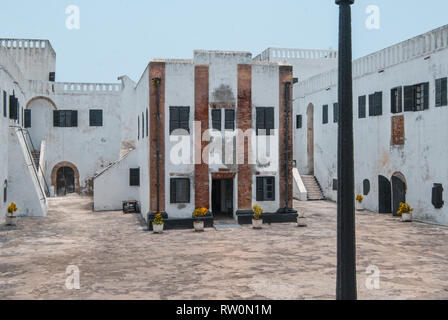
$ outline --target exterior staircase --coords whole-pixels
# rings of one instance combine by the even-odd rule
[[[307,197],[308,201],[321,200],[325,200],[322,190],[315,176],[309,175],[302,175],[301,177],[307,191]]]
[[[39,168],[40,154],[40,150],[33,150],[35,151],[31,151],[32,157],[35,165],[37,169]]]

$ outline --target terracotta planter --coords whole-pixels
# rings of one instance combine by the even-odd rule
[[[402,215],[402,222],[412,222],[412,213],[405,213],[403,214]]]
[[[154,233],[159,234],[163,233],[164,225],[165,224],[153,224],[153,231]]]
[[[204,230],[204,221],[200,220],[196,221],[194,221],[194,228],[196,232],[203,232]]]
[[[17,217],[15,216],[6,216],[5,219],[5,224],[8,226],[16,226],[17,224]]]
[[[263,221],[262,219],[257,220],[253,219],[252,221],[252,225],[254,229],[262,229]]]
[[[300,227],[305,227],[307,226],[306,221],[306,219],[305,218],[301,218],[300,215],[297,219],[297,226]]]

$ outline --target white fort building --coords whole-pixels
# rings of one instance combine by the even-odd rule
[[[136,201],[143,218],[150,222],[155,212],[163,212],[174,225],[188,227],[194,208],[206,207],[216,216],[229,216],[244,224],[255,203],[261,204],[272,223],[296,219],[291,200],[336,199],[337,173],[337,51],[270,48],[254,58],[247,52],[213,51],[194,51],[192,59],[157,59],[150,62],[137,83],[126,76],[121,76],[118,83],[61,83],[56,81],[56,54],[48,40],[0,39],[0,180],[2,187],[0,198],[0,220],[10,202],[16,202],[21,216],[43,217],[47,214],[47,198],[74,193],[94,196],[94,210],[121,210],[123,201]],[[353,61],[355,158],[356,193],[364,195],[365,209],[386,214],[395,213],[400,202],[407,202],[415,208],[414,217],[419,220],[448,225],[448,210],[444,205],[444,187],[448,185],[448,147],[443,142],[443,136],[448,133],[447,83],[448,71],[448,25]],[[185,163],[172,162],[180,141],[189,146]],[[243,150],[225,152],[221,146],[240,143],[238,132],[250,132],[242,142]],[[231,161],[214,161],[230,155]],[[197,138],[209,134],[208,140]],[[269,161],[264,161],[263,155],[269,155]],[[267,148],[262,141],[269,141]]]

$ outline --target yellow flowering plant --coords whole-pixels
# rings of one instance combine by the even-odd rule
[[[415,210],[408,204],[406,203],[401,202],[403,203],[400,203],[400,205],[399,209],[397,213],[399,215],[406,214],[411,212]]]
[[[363,195],[359,194],[356,196],[356,201],[359,201],[357,202],[362,203],[364,199]]]
[[[162,225],[164,224],[164,220],[162,215],[161,213],[157,213],[154,218],[153,223],[153,225]]]
[[[14,216],[14,213],[17,212],[18,208],[16,204],[13,202],[12,202],[7,209],[7,211],[10,216]]]
[[[260,220],[261,218],[262,213],[263,215],[263,210],[261,206],[257,204],[256,203],[253,207],[254,216],[254,220]]]
[[[204,217],[208,214],[209,210],[207,208],[203,207],[201,208],[197,208],[193,213],[193,217],[195,218],[199,218]]]

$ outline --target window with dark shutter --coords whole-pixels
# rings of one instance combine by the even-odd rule
[[[274,114],[274,108],[272,107],[257,107],[256,110],[256,134],[259,135],[271,135],[274,128],[274,123],[275,119]]]
[[[17,107],[18,102],[14,95],[11,95],[9,98],[9,118],[12,120],[17,120],[18,118],[18,112]]]
[[[405,112],[414,111],[415,109],[415,87],[413,86],[405,86],[404,89],[404,110]]]
[[[212,119],[212,127],[214,130],[221,131],[221,116],[222,114],[221,109],[215,109],[211,111]]]
[[[91,127],[96,127],[103,126],[103,110],[89,110],[89,123]]]
[[[7,111],[7,92],[5,91],[3,91],[3,113],[4,117],[7,117],[8,116]]]
[[[184,131],[182,131],[177,132],[183,134],[187,133],[189,134],[190,133],[189,122],[189,118],[190,108],[188,107],[170,107],[170,134],[173,134],[174,131],[179,130],[179,129]]]
[[[273,177],[257,177],[256,182],[256,195],[257,201],[275,201],[275,178]]]
[[[370,94],[369,97],[369,117],[375,115],[374,108],[375,95],[374,94]]]
[[[391,89],[391,113],[395,114],[397,113],[401,113],[402,111],[402,87],[398,87]]]
[[[24,112],[24,124],[25,128],[31,128],[31,109],[25,109]]]
[[[374,114],[375,116],[379,116],[382,115],[382,92],[375,92],[374,97]]]
[[[49,75],[49,81],[51,82],[55,82],[55,72],[50,72]]]
[[[366,178],[363,182],[363,193],[366,197],[370,192],[370,181],[367,179]]]
[[[297,129],[301,129],[302,127],[302,115],[297,115],[296,118],[296,127]]]
[[[444,204],[443,197],[443,188],[442,184],[434,184],[434,186],[432,189],[432,203],[435,208],[438,209],[442,208]]]
[[[147,107],[146,112],[146,136],[149,137],[149,111]]]
[[[131,168],[130,171],[130,186],[140,186],[140,168]]]
[[[441,106],[446,106],[448,105],[448,101],[447,90],[448,89],[447,82],[447,78],[443,78],[441,79],[437,79],[436,82],[436,106],[440,107]]]
[[[174,204],[179,203],[190,203],[190,179],[186,178],[174,178],[170,179],[170,203]]]
[[[225,130],[235,130],[235,111],[231,109],[226,109],[225,112]]]
[[[358,99],[358,118],[366,118],[366,96],[359,96]]]
[[[141,129],[142,133],[142,140],[145,136],[145,119],[143,111],[142,113],[142,125]]]
[[[328,105],[323,105],[322,122],[323,124],[327,124],[328,122]]]
[[[339,118],[339,105],[338,103],[334,103],[333,106],[333,122],[336,123],[338,122]]]
[[[138,124],[137,133],[138,137],[137,137],[139,141],[140,139],[140,118],[138,115]]]
[[[76,110],[54,110],[53,113],[53,126],[56,127],[77,127],[78,125],[78,111]]]

